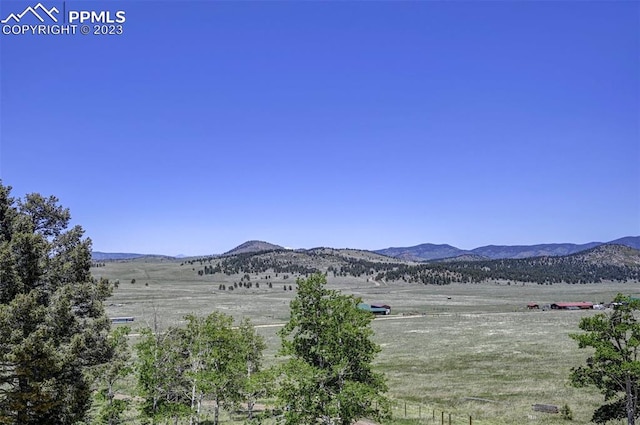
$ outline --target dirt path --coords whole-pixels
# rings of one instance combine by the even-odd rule
[[[410,315],[401,315],[381,316],[377,316],[374,321],[391,320],[401,320],[405,319],[418,318],[426,315],[420,314],[412,314]],[[264,328],[279,327],[283,327],[286,323],[275,323],[271,324],[254,325],[255,328]]]

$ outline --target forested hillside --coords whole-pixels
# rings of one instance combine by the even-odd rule
[[[566,256],[546,256],[518,259],[480,260],[475,257],[466,262],[464,257],[457,260],[426,263],[414,263],[385,257],[363,251],[324,249],[290,251],[278,250],[256,253],[247,253],[221,258],[209,257],[190,260],[182,264],[201,265],[197,272],[205,275],[219,273],[228,275],[264,273],[287,274],[307,276],[313,273],[320,272],[335,277],[367,277],[375,281],[394,282],[399,281],[440,285],[456,282],[475,283],[493,280],[501,280],[542,284],[565,283],[599,283],[605,281],[627,281],[640,280],[640,250],[620,245],[602,245],[593,249]]]

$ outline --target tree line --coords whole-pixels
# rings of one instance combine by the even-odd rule
[[[277,273],[286,273],[302,275],[306,277],[312,274],[320,272],[318,268],[300,264],[293,260],[278,261],[267,254],[279,251],[268,251],[257,253],[247,253],[239,254],[222,259],[215,265],[205,266],[203,270],[198,272],[201,275],[206,275],[218,273],[222,273],[227,275],[264,273],[270,271]]]
[[[453,282],[479,283],[494,280],[503,280],[544,284],[565,283],[574,284],[597,283],[604,281],[625,281],[640,280],[640,267],[623,266],[589,263],[570,256],[566,257],[540,257],[521,259],[505,259],[485,261],[434,263],[415,265],[400,265],[391,270],[382,271],[375,276],[376,280],[396,281],[401,280],[409,282],[446,284]]]
[[[429,285],[446,285],[454,282],[471,283],[479,283],[496,280],[533,283],[544,285],[563,283],[575,284],[598,283],[605,281],[640,281],[640,267],[628,265],[601,264],[594,262],[585,261],[577,255],[554,257],[549,256],[518,259],[506,259],[475,261],[435,262],[412,264],[401,262],[378,262],[313,251],[299,252],[292,258],[281,258],[276,255],[281,251],[248,253],[227,257],[212,265],[205,265],[203,270],[197,271],[201,275],[223,273],[228,275],[239,274],[251,274],[271,272],[297,274],[306,277],[321,270],[319,264],[334,262],[326,268],[326,273],[335,277],[368,277],[375,280],[391,282],[399,281]],[[290,252],[283,251],[287,256]]]

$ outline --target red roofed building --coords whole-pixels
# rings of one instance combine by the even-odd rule
[[[577,310],[588,309],[593,309],[593,303],[589,302],[564,302],[560,303],[555,303],[551,304],[551,308],[554,309]]]

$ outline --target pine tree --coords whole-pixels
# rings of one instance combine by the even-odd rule
[[[585,333],[569,335],[579,343],[579,348],[591,348],[595,350],[594,354],[587,359],[586,365],[574,368],[571,374],[572,383],[577,386],[595,386],[604,394],[605,403],[594,412],[592,422],[605,423],[611,420],[626,419],[628,425],[634,425],[639,414],[638,405],[638,395],[640,391],[640,301],[620,294],[613,300],[618,306],[610,313],[602,313],[580,319],[579,327]]]
[[[80,226],[68,228],[70,217],[68,209],[62,208],[55,197],[45,198],[38,194],[27,195],[24,200],[16,200],[10,196],[11,188],[0,183],[0,389],[0,423],[22,425],[67,425],[85,420],[91,403],[91,386],[86,373],[91,367],[108,362],[110,353],[107,347],[107,336],[110,325],[102,303],[110,294],[110,284],[104,280],[96,281],[91,276],[91,241],[83,236],[84,232]]]

